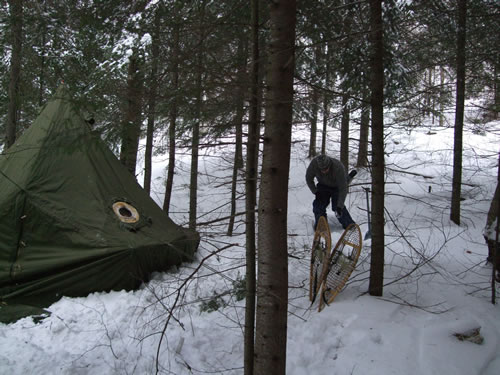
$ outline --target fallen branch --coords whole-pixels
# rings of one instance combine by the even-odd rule
[[[167,330],[170,320],[173,316],[173,313],[178,303],[183,289],[187,285],[188,281],[192,279],[196,273],[198,273],[201,268],[208,259],[217,254],[235,245],[234,244],[230,244],[213,252],[209,255],[201,260],[198,266],[194,270],[182,283],[177,290],[175,300],[172,307],[169,312],[167,320],[164,325],[161,334],[157,349],[156,358],[156,374],[158,374],[160,370],[159,366],[160,350],[161,346]]]
[[[419,309],[432,314],[442,314],[450,311],[452,309],[451,308],[440,311],[433,311],[429,309],[433,308],[438,307],[444,304],[446,302],[441,302],[433,305],[427,306],[421,306],[413,304],[407,301],[402,298],[395,295],[391,293],[392,297],[393,297],[400,300],[401,302],[396,301],[384,298],[377,298],[377,299],[393,303],[400,305],[406,306]]]
[[[433,179],[434,177],[435,176],[430,176],[417,173],[413,172],[405,171],[397,169],[390,168],[386,167],[386,169],[396,172],[400,173],[413,175],[425,178],[426,179]]]

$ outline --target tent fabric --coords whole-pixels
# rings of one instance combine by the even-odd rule
[[[92,292],[138,288],[155,271],[165,271],[173,266],[192,259],[199,243],[199,234],[176,225],[149,196],[97,135],[93,133],[84,119],[80,115],[66,88],[62,85],[28,130],[7,150],[0,156],[0,316],[3,307],[16,305],[40,308],[48,306],[62,296],[85,296]]]

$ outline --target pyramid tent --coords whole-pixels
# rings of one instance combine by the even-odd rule
[[[199,242],[198,233],[179,227],[155,203],[97,135],[93,133],[86,122],[79,114],[66,88],[62,85],[29,129],[7,150],[0,156],[0,320],[10,321],[49,305],[63,296],[85,296],[92,292],[135,289],[148,279],[152,272],[168,270],[172,266],[191,260]]]

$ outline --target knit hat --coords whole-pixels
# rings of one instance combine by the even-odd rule
[[[321,170],[325,170],[329,168],[332,162],[330,157],[329,157],[325,155],[321,155],[316,158],[316,159],[318,167]]]

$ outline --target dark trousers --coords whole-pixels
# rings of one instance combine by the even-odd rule
[[[488,246],[488,254],[487,261],[493,263],[493,261],[495,257],[495,251],[496,253],[496,267],[495,267],[497,271],[500,271],[500,255],[499,251],[496,250],[496,242],[493,240],[488,240],[486,237],[485,239]]]
[[[315,218],[315,229],[320,216],[327,216],[326,210],[331,200],[332,207],[332,211],[336,211],[338,197],[339,193],[338,188],[334,187],[330,187],[322,184],[318,184],[317,187],[316,199],[313,202],[313,211]],[[349,225],[354,222],[348,211],[344,205],[341,216],[338,219],[344,229]]]

